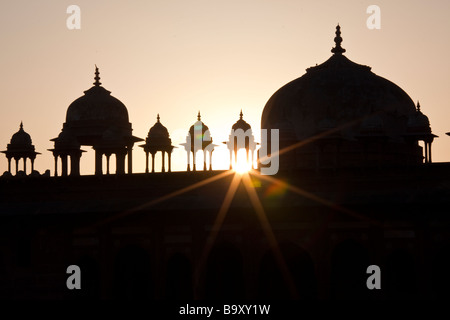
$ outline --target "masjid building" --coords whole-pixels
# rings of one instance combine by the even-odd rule
[[[144,140],[133,135],[126,106],[101,85],[97,66],[93,86],[70,104],[60,133],[53,140],[54,170],[41,174],[34,170],[34,162],[39,155],[22,123],[3,152],[8,162],[8,170],[0,179],[0,297],[19,299],[257,299],[430,299],[448,297],[450,257],[450,163],[432,163],[432,144],[435,138],[423,109],[395,84],[373,73],[370,67],[353,62],[345,56],[340,29],[337,25],[331,58],[321,64],[308,68],[305,74],[281,87],[270,98],[262,111],[261,128],[268,131],[266,142],[257,143],[241,112],[225,144],[230,152],[230,170],[212,170],[213,152],[219,145],[211,136],[199,113],[182,146],[186,152],[186,172],[172,172],[171,164],[174,145],[159,115]],[[85,146],[95,149],[95,175],[79,175]],[[81,271],[81,290],[68,290],[66,268],[77,264]],[[232,170],[240,148],[244,149],[252,170],[241,175]],[[380,266],[382,289],[369,289],[367,268],[372,265]],[[269,166],[262,151],[279,159],[276,175],[264,175],[261,171]],[[146,158],[145,173],[133,173],[132,156]],[[155,171],[155,154],[162,154],[162,168]],[[197,151],[203,152],[203,163],[195,163]],[[111,154],[115,160],[115,173],[110,170]],[[237,132],[245,134],[241,144]]]

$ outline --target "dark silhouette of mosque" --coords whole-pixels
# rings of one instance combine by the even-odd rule
[[[240,129],[246,133],[243,146],[249,159],[259,158],[251,127],[243,118],[242,110],[226,144],[230,151],[230,170],[212,171],[214,143],[199,113],[186,138],[187,171],[171,172],[172,141],[159,116],[141,146],[146,156],[146,173],[132,173],[133,144],[144,140],[133,135],[127,107],[101,86],[97,67],[94,85],[70,105],[60,134],[53,139],[54,173],[38,174],[33,167],[37,152],[22,124],[5,151],[9,169],[0,179],[0,297],[18,299],[220,299],[431,299],[448,297],[450,235],[449,231],[450,163],[432,163],[431,146],[434,138],[428,118],[403,90],[393,83],[371,72],[371,68],[351,61],[344,54],[340,29],[337,25],[333,55],[323,63],[307,69],[305,74],[276,91],[263,109],[261,129],[279,130],[279,154],[269,133],[266,146],[270,156],[279,156],[279,172],[273,176],[260,175],[261,163],[248,175],[238,175],[231,170],[238,151],[234,130]],[[95,151],[95,175],[80,176],[81,146],[91,146]],[[81,268],[81,290],[68,290],[66,268],[74,264]],[[381,268],[381,289],[369,290],[366,284],[370,264]],[[155,172],[155,154],[162,153],[162,172]],[[110,155],[115,155],[117,172],[109,172]],[[201,150],[204,156],[203,164],[197,165],[194,155]],[[31,159],[31,173],[27,175],[26,160]],[[19,170],[19,160],[23,160],[23,170]]]

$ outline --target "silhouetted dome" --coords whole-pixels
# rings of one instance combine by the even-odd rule
[[[410,115],[408,119],[408,131],[411,132],[418,132],[427,133],[431,132],[431,130],[429,120],[427,116],[423,114],[420,110],[420,104],[418,103],[416,112]]]
[[[22,124],[21,122],[19,131],[14,134],[13,135],[10,141],[9,148],[10,150],[14,150],[23,149],[23,150],[32,149],[34,152],[34,148],[32,145],[32,141],[30,135],[23,130],[23,122]]]
[[[422,163],[422,150],[416,142],[420,137],[415,133],[418,127],[422,128],[427,127],[427,132],[431,134],[428,119],[422,114],[417,112],[412,99],[399,86],[373,73],[370,67],[353,62],[342,54],[346,51],[341,46],[340,26],[336,27],[335,46],[332,50],[333,55],[323,63],[307,69],[304,75],[284,85],[271,96],[262,112],[261,129],[279,129],[279,147],[283,148],[304,141],[304,144],[298,144],[299,148],[291,148],[280,157],[280,167],[288,168],[287,163],[295,163],[296,167],[310,168],[320,166],[332,166],[351,167],[369,161],[378,164],[399,165],[406,162],[413,163]],[[383,138],[383,146],[373,143],[376,139],[364,139],[368,136]],[[339,143],[333,144],[331,137],[339,139]],[[282,157],[291,159],[282,164]],[[270,145],[270,134],[267,139]]]
[[[121,101],[110,95],[111,92],[100,86],[98,74],[98,69],[96,69],[96,76],[94,86],[84,92],[84,96],[77,99],[71,103],[67,111],[66,119],[66,123],[78,121],[95,121],[102,120],[111,121],[127,125],[129,121],[128,112],[126,107]]]
[[[243,114],[241,109],[240,115],[240,119],[232,126],[232,130],[242,129],[244,132],[252,128],[251,127],[244,119],[243,121]]]
[[[206,126],[201,120],[201,116],[199,111],[198,116],[198,120],[191,126],[189,130],[189,135],[190,133],[191,137],[194,137],[194,133],[197,129],[197,131],[201,130],[202,134],[209,130],[208,126]]]
[[[159,114],[157,116],[157,121],[150,129],[146,140],[146,144],[149,146],[170,146],[171,144],[171,140],[169,137],[169,133],[166,127],[161,124]]]
[[[153,127],[151,127],[148,134],[148,138],[169,138],[169,133],[166,127],[161,124],[159,114],[158,114],[157,118],[157,122],[155,123]]]
[[[106,142],[104,134],[109,129],[113,130],[118,137],[114,142],[122,141],[124,146],[143,140],[132,135],[132,127],[129,121],[127,109],[123,103],[110,95],[110,92],[101,86],[98,68],[96,66],[94,86],[84,92],[86,94],[72,102],[67,110],[66,121],[63,125],[62,131],[71,135],[70,140],[76,139],[77,145],[89,145],[95,148],[102,147],[101,143]],[[70,141],[71,144],[75,145],[74,141]],[[57,142],[57,138],[51,140]],[[107,141],[109,146],[111,141]]]
[[[262,118],[262,128],[268,129],[275,128],[275,124],[281,121],[287,121],[292,123],[297,139],[302,140],[315,135],[321,131],[324,119],[334,119],[336,127],[347,125],[342,130],[343,135],[348,139],[352,139],[359,134],[362,122],[356,122],[374,114],[378,114],[377,122],[384,123],[383,129],[387,135],[395,139],[400,137],[406,132],[408,116],[415,113],[415,106],[410,97],[397,85],[373,73],[370,67],[354,63],[342,54],[342,49],[339,42],[338,50],[325,62],[317,66],[308,68],[306,74],[282,87],[272,95],[264,108]],[[354,122],[353,126],[348,124]]]

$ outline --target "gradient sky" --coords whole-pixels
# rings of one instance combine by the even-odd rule
[[[40,155],[34,164],[37,171],[53,170],[53,156],[47,149],[53,148],[52,138],[57,137],[65,120],[67,106],[93,85],[94,64],[99,65],[102,85],[127,106],[134,135],[144,138],[160,113],[162,123],[168,128],[174,145],[182,143],[199,110],[216,143],[225,141],[242,107],[245,120],[251,124],[259,141],[260,119],[265,103],[276,90],[288,82],[303,75],[307,68],[330,58],[336,23],[340,23],[346,56],[355,62],[371,66],[373,72],[399,85],[415,101],[419,100],[423,111],[430,119],[433,133],[439,136],[433,144],[433,162],[450,161],[450,138],[444,134],[449,131],[450,37],[450,1],[376,1],[224,0],[141,0],[37,1],[1,0],[0,31],[1,50],[0,69],[1,106],[0,147],[3,151],[22,121]],[[81,8],[81,30],[69,30],[66,26],[67,6],[75,4]],[[371,30],[366,27],[367,7],[373,3],[381,8],[381,30]],[[81,159],[81,174],[92,174],[94,170],[94,153],[90,147],[82,147],[88,151]],[[223,145],[213,156],[213,168],[227,168],[228,152]],[[186,170],[186,156],[181,146],[172,155],[174,170]],[[145,153],[135,145],[133,158],[134,172],[144,172]],[[0,172],[7,170],[7,161],[4,156],[0,163]]]

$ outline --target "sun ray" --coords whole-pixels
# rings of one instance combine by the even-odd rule
[[[284,258],[278,246],[278,243],[268,220],[261,202],[252,184],[249,173],[244,173],[242,176],[243,181],[251,202],[256,212],[261,224],[263,230],[280,269],[283,277],[285,281],[289,288],[290,293],[293,298],[299,298],[298,292],[294,284],[291,273],[288,268]]]
[[[235,174],[231,182],[221,206],[212,227],[210,235],[208,236],[198,264],[195,273],[194,284],[197,286],[199,282],[200,274],[209,253],[214,243],[222,225],[238,187],[241,180],[241,175]]]
[[[226,177],[233,173],[233,172],[229,170],[219,174],[201,181],[168,194],[148,202],[112,216],[95,223],[92,227],[94,227],[112,222],[113,221],[123,218],[129,215],[167,200],[206,185],[208,184]]]

